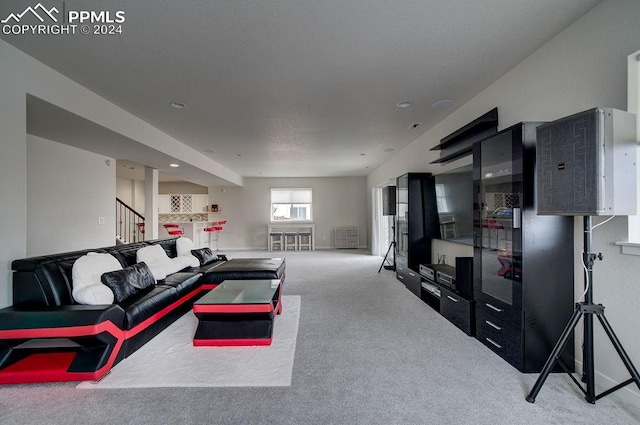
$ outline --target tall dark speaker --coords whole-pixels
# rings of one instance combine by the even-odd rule
[[[382,206],[384,216],[396,216],[396,186],[387,186],[382,188],[382,201],[383,205]]]
[[[536,130],[537,136],[536,144],[538,214],[555,215],[632,215],[636,213],[636,118],[634,114],[610,108],[595,108],[541,125]]]
[[[456,279],[456,289],[460,294],[469,299],[473,298],[473,257],[456,257],[455,261]]]

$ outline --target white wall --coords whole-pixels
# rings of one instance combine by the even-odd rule
[[[34,136],[27,135],[27,243],[26,256],[34,256],[97,247],[115,245],[115,160],[111,159],[111,166],[106,164],[107,157]],[[99,224],[99,217],[103,218],[103,223]]]
[[[131,180],[126,178],[116,177],[116,196],[123,202],[130,206],[132,206],[134,194],[133,187],[135,180]]]
[[[369,175],[368,186],[383,184],[389,179],[409,171],[424,171],[438,173],[470,162],[469,158],[449,164],[446,168],[427,164],[437,157],[437,153],[427,149],[437,144],[439,140],[494,107],[498,106],[500,129],[521,121],[552,120],[597,106],[627,109],[627,56],[640,49],[640,2],[636,0],[610,0],[604,2],[556,37],[470,101]],[[598,228],[594,235],[594,249],[605,253],[605,260],[594,265],[595,301],[605,305],[608,318],[636,367],[640,367],[640,341],[637,330],[640,314],[636,304],[640,297],[640,286],[637,277],[640,273],[640,258],[621,254],[614,241],[626,240],[626,218],[617,218],[606,225]],[[598,374],[596,382],[600,387],[610,387],[613,381],[619,382],[627,379],[628,375],[605,337],[596,324],[596,366]],[[582,247],[582,219],[576,219],[575,244],[576,299],[582,294],[583,280],[579,257]],[[636,387],[629,386],[615,393],[640,406],[640,395]],[[581,360],[581,338],[576,338],[576,356]]]
[[[139,213],[144,215],[145,209],[144,181],[138,180],[133,180],[121,177],[116,177],[116,195],[119,199]]]
[[[216,220],[229,220],[221,233],[219,246],[221,250],[230,249],[267,249],[267,227],[270,217],[270,188],[313,188],[313,221],[316,227],[316,249],[330,248],[334,247],[334,231],[335,227],[356,226],[360,231],[360,247],[367,248],[367,206],[366,179],[362,177],[344,177],[342,178],[245,178],[243,188],[209,187],[209,204],[219,204],[220,213],[216,216]]]
[[[0,233],[2,240],[0,244],[0,308],[11,304],[11,269],[10,264],[12,260],[25,257],[26,251],[26,237],[27,223],[26,212],[27,206],[26,195],[26,97],[20,84],[3,83],[0,83],[0,138],[0,200]],[[0,55],[0,78],[18,72],[17,67]]]
[[[158,187],[158,194],[208,194],[208,188],[194,183],[186,182],[159,182]]]

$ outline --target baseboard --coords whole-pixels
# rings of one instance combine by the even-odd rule
[[[224,249],[222,248],[217,251],[225,254],[225,252],[244,251],[268,251],[268,247],[237,247],[233,248]],[[335,246],[316,246],[314,250],[336,250]],[[360,247],[351,250],[369,250],[368,246],[358,246]],[[278,252],[286,252],[284,251],[277,250],[273,251],[270,251],[275,253]],[[339,249],[342,250],[348,251],[351,249]],[[304,252],[305,250],[301,251]]]
[[[616,396],[625,401],[635,406],[640,408],[640,392],[638,392],[637,387],[634,383],[632,383],[624,387],[605,397],[609,397]],[[619,382],[615,381],[607,376],[597,371],[596,372],[595,382],[596,386],[596,395],[611,388],[628,379],[626,378]],[[576,371],[582,371],[582,362],[578,360],[575,361],[576,367]]]

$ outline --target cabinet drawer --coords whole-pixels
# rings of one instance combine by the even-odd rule
[[[474,298],[476,301],[478,308],[484,309],[497,318],[506,322],[515,327],[522,328],[521,321],[522,323],[522,311],[506,303],[485,294],[479,291],[474,291]]]
[[[507,323],[497,318],[482,308],[476,308],[476,338],[519,370],[523,370],[523,361],[524,357],[523,348],[523,331],[513,327]]]
[[[444,288],[441,288],[440,307],[440,312],[442,316],[446,318],[457,327],[470,336],[474,335],[475,322],[474,318],[475,316],[474,301],[466,299]]]
[[[407,288],[417,296],[420,297],[421,293],[421,279],[418,273],[410,269],[406,268],[401,268],[396,265],[397,279],[404,283]]]

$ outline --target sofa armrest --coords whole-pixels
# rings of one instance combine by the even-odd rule
[[[41,308],[18,306],[8,307],[0,311],[0,384],[57,381],[97,380],[104,376],[118,360],[125,337],[122,328],[124,317],[124,310],[116,305],[87,306],[83,305],[64,305],[66,306]]]
[[[119,305],[65,305],[56,307],[44,307],[12,306],[0,310],[0,333],[6,333],[2,331],[38,329],[67,328],[93,326],[106,322],[110,322],[121,330],[124,320],[124,311]]]

